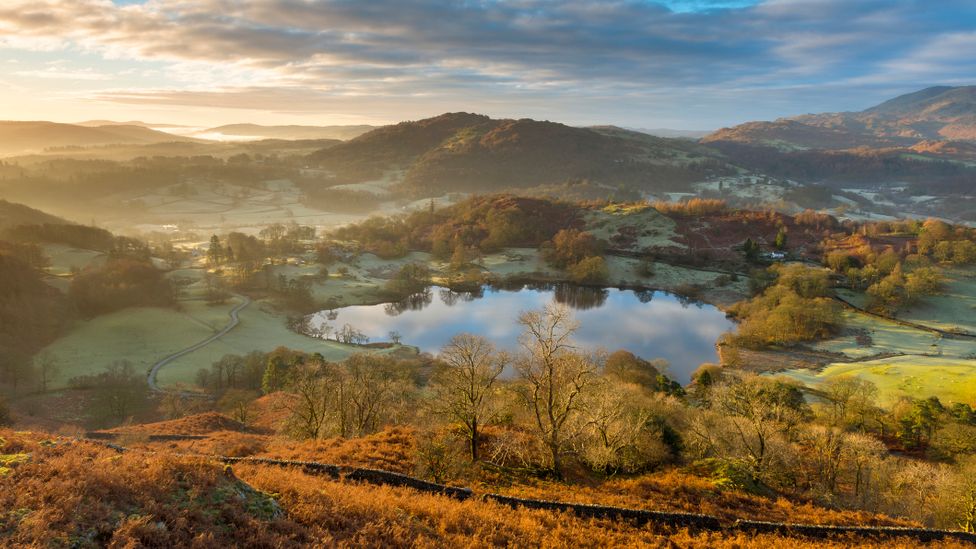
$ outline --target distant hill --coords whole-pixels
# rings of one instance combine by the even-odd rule
[[[954,87],[938,86],[900,96],[859,112],[811,114],[780,119],[770,122],[751,122],[730,128],[723,128],[703,138],[702,143],[732,143],[774,147],[784,150],[842,150],[860,148],[912,148],[924,143],[927,152],[943,156],[962,155],[966,158],[973,158],[968,146],[934,145],[939,142],[976,141],[976,86]]]
[[[391,173],[398,173],[400,189],[412,194],[424,196],[453,191],[486,192],[504,189],[521,189],[585,180],[607,186],[647,190],[679,186],[718,173],[727,173],[733,169],[717,153],[687,140],[667,139],[614,127],[580,128],[547,121],[494,119],[481,115],[461,112],[378,128],[349,141],[311,155],[308,161],[334,173],[338,182],[351,183],[380,179]]]
[[[242,123],[221,126],[207,129],[197,134],[203,136],[211,134],[220,134],[224,136],[257,139],[306,140],[313,139],[329,139],[348,140],[359,136],[376,128],[375,126],[361,125],[311,126],[294,125],[264,126],[255,124]]]
[[[24,205],[0,199],[0,230],[20,225],[31,224],[69,224],[70,222],[64,219]]]
[[[635,131],[659,137],[671,138],[698,139],[710,134],[712,130],[688,130],[661,128],[629,128]]]
[[[147,123],[140,121],[123,121],[123,122],[107,120],[91,120],[83,122],[75,123],[75,125],[87,127],[114,126],[138,126],[148,128],[187,128],[187,126],[172,124],[165,124]]]
[[[86,147],[106,145],[124,145],[172,142],[198,142],[199,140],[154,130],[145,127],[132,125],[114,125],[90,127],[78,125],[39,121],[0,121],[0,154],[15,154],[61,147]]]

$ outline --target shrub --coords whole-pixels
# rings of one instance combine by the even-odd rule
[[[606,282],[609,276],[609,271],[603,258],[598,256],[585,258],[569,269],[570,278],[574,282],[581,284],[589,284],[593,285],[602,284]]]

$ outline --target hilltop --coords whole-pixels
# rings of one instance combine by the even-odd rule
[[[640,190],[676,188],[711,174],[732,172],[733,168],[713,151],[687,140],[662,138],[614,127],[580,128],[552,122],[527,119],[492,119],[487,116],[460,112],[378,128],[347,142],[311,155],[309,161],[333,173],[340,183],[357,183],[380,179],[393,172],[400,189],[415,195],[427,196],[450,191],[489,192],[504,189],[520,189],[582,181],[613,188]]]

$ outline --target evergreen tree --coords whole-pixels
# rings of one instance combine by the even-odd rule
[[[213,266],[217,266],[221,264],[224,256],[223,249],[221,245],[219,237],[216,235],[212,235],[207,254],[209,263]]]
[[[280,390],[284,384],[285,365],[283,360],[279,357],[272,357],[268,362],[262,380],[262,389],[263,393],[268,394]]]

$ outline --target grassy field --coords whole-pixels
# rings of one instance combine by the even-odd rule
[[[916,398],[938,397],[943,403],[961,402],[976,406],[976,360],[955,359],[942,357],[901,356],[862,362],[832,364],[819,372],[808,370],[794,370],[782,374],[812,387],[825,380],[843,376],[855,376],[873,383],[879,388],[879,404],[886,406],[905,396]]]
[[[941,295],[927,297],[917,304],[899,313],[897,317],[920,324],[948,331],[964,332],[976,334],[976,268],[953,268],[944,270],[946,281],[945,292]]]
[[[844,314],[845,331],[843,335],[814,344],[816,349],[840,354],[860,362],[836,362],[819,371],[809,370],[789,370],[782,374],[813,387],[825,380],[840,376],[854,376],[872,382],[879,388],[879,404],[887,405],[903,397],[926,398],[934,395],[944,402],[963,402],[976,405],[976,338],[944,337],[937,333],[904,325],[847,309]],[[973,319],[965,316],[965,309],[976,294],[972,280],[956,273],[949,285],[949,292],[957,297],[941,296],[927,299],[925,303],[900,317],[923,325],[945,329],[960,328],[971,324]],[[858,296],[845,295],[851,302],[859,302]]]
[[[70,377],[98,373],[115,360],[125,359],[131,361],[138,372],[146,372],[158,360],[208,337],[228,323],[228,311],[240,301],[233,299],[222,305],[212,306],[197,300],[181,301],[181,310],[154,308],[132,308],[77,323],[71,331],[44,350],[56,359],[61,370],[52,383],[51,388],[65,387]],[[159,372],[158,380],[162,386],[181,384],[192,385],[198,369],[207,367],[227,353],[242,354],[255,350],[269,351],[279,346],[321,353],[329,360],[340,360],[358,351],[358,347],[302,336],[287,329],[284,318],[272,309],[269,304],[259,301],[253,303],[240,313],[240,324],[232,331],[213,343],[168,365]]]
[[[906,326],[876,317],[848,310],[843,313],[847,334],[813,344],[815,349],[844,354],[853,359],[861,359],[882,354],[935,355],[941,354],[947,357],[966,357],[976,352],[976,340],[945,338],[936,333]],[[859,333],[862,337],[862,343],[857,342]]]
[[[266,302],[256,301],[239,313],[240,324],[224,336],[208,345],[169,364],[159,371],[158,381],[162,387],[180,384],[192,385],[197,371],[201,368],[206,368],[226,354],[244,354],[253,350],[270,351],[277,347],[282,346],[310,353],[319,352],[328,360],[336,361],[344,359],[352,354],[362,351],[361,347],[307,337],[288,330],[285,324],[285,319],[280,315]],[[227,318],[225,314],[221,326],[227,323]]]
[[[227,323],[227,313],[233,305],[229,303],[219,307],[193,306],[191,302],[184,302],[185,311],[156,308],[133,308],[79,322],[65,335],[47,347],[42,353],[48,353],[55,358],[61,370],[53,381],[52,388],[64,387],[69,379],[75,376],[97,374],[114,361],[123,359],[131,361],[138,372],[146,372],[153,363],[167,355],[189,346],[211,335],[217,327]]]
[[[47,269],[48,273],[55,276],[67,276],[71,274],[72,268],[83,269],[88,266],[96,264],[104,261],[106,257],[104,253],[91,250],[79,249],[66,245],[60,244],[45,244],[43,247],[43,252],[50,260],[50,265]]]
[[[61,370],[52,383],[52,388],[64,387],[70,378],[81,375],[97,374],[113,361],[123,359],[131,361],[139,372],[147,371],[159,359],[201,341],[219,330],[229,322],[228,312],[240,301],[235,298],[221,305],[208,305],[203,299],[205,289],[203,269],[189,268],[171,271],[166,276],[192,281],[182,289],[178,309],[148,308],[133,308],[77,322],[69,332],[44,350],[56,359]],[[269,351],[279,346],[320,353],[330,360],[340,360],[357,351],[357,347],[302,336],[287,329],[284,316],[266,302],[256,301],[239,313],[240,323],[234,330],[207,346],[181,358],[162,369],[158,378],[161,385],[193,384],[197,370],[207,367],[226,353],[243,354],[254,350]],[[376,280],[363,281],[365,296],[359,296],[349,288],[350,281],[320,285],[327,290],[316,298],[328,297],[329,292],[342,295],[350,303],[376,302]],[[290,277],[318,274],[319,266],[302,266],[288,265],[274,268]]]

